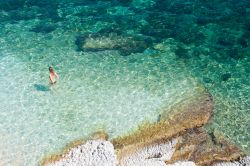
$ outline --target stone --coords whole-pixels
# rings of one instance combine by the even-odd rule
[[[177,45],[177,47],[175,51],[176,56],[179,58],[184,58],[182,59],[189,58],[189,56],[188,49],[184,48],[185,47],[181,45]]]
[[[192,161],[198,165],[201,166],[211,165],[218,161],[231,161],[236,160],[244,155],[243,151],[239,148],[231,143],[222,136],[216,133],[207,133],[202,127],[200,128],[189,129],[179,136],[179,141],[177,144],[176,149],[171,159],[166,163],[170,163],[175,162],[181,160],[185,160]]]
[[[190,128],[194,128],[206,124],[211,117],[212,116],[213,102],[212,98],[209,94],[205,93],[206,94],[200,94],[194,95],[189,97],[189,101],[187,101],[180,103],[172,110],[167,111],[168,113],[171,112],[171,114],[161,113],[161,122],[154,124],[144,124],[143,126],[139,126],[138,130],[132,134],[125,136],[116,138],[112,140],[112,142],[117,150],[120,150],[120,155],[121,154],[125,154],[121,151],[134,151],[138,147],[147,145],[156,142],[154,141],[166,140],[172,138],[182,132]]]
[[[64,155],[62,159],[53,163],[48,164],[47,166],[101,166],[99,165],[106,166],[115,166],[116,164],[116,158],[115,151],[113,146],[109,141],[99,140],[90,140],[86,142],[86,143],[72,149],[65,155]]]
[[[245,156],[247,157],[244,157],[237,161],[226,162],[222,162],[212,165],[215,166],[249,166],[250,164],[250,156]]]
[[[85,34],[77,37],[76,41],[75,42],[78,48],[78,51],[83,51],[92,52],[108,50],[116,50],[120,52],[120,54],[126,56],[131,54],[132,53],[141,53],[145,50],[152,45],[152,40],[149,38],[138,36],[132,36],[118,35],[114,33],[103,34],[101,33],[91,33],[89,34]]]
[[[142,9],[151,8],[155,6],[156,2],[153,0],[133,0],[131,5],[136,8]]]
[[[3,0],[5,1],[0,1],[0,10],[8,11],[15,10],[22,8],[24,5],[25,0]]]
[[[168,164],[165,166],[195,166],[197,165],[193,162],[189,161],[179,161],[177,162],[172,164]]]
[[[55,25],[45,24],[40,24],[36,26],[30,30],[31,32],[42,33],[49,33],[55,30],[56,30],[56,26]]]
[[[131,165],[138,166],[166,166],[165,161],[170,159],[175,149],[175,145],[177,142],[178,141],[174,139],[171,141],[161,142],[151,145],[140,148],[139,147],[135,153],[125,153],[119,161],[118,165],[123,166],[133,166]]]
[[[203,17],[201,16],[197,18],[197,24],[200,25],[204,25],[215,22],[215,19],[213,18],[207,17]]]

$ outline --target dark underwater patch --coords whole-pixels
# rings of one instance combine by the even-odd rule
[[[40,24],[36,26],[30,30],[31,32],[42,33],[49,33],[55,30],[56,30],[56,26],[54,25],[52,25]]]
[[[176,56],[179,58],[184,59],[189,58],[188,50],[181,45],[177,45],[177,47],[175,51]]]
[[[232,58],[236,60],[237,60],[241,59],[250,55],[250,49],[248,48],[243,48],[235,46],[236,47],[229,48],[226,52],[230,58]]]
[[[34,84],[34,88],[38,91],[44,91],[42,92],[50,91],[49,87],[41,84]]]
[[[9,11],[10,19],[13,21],[27,20],[35,18],[37,13],[36,12],[38,11],[32,10],[30,7],[29,9],[15,10]]]
[[[51,0],[26,0],[25,3],[25,5],[29,7],[32,6],[37,6],[42,8],[47,7],[53,8],[54,7],[58,4],[57,1],[58,0],[49,1]]]
[[[210,23],[214,23],[215,21],[215,19],[213,18],[201,16],[197,18],[197,24],[200,25],[205,25]]]
[[[226,73],[221,75],[221,79],[222,81],[226,81],[231,78],[231,74],[230,73]]]
[[[16,10],[23,7],[24,5],[25,0],[1,0],[0,3],[0,10],[8,11],[12,10]]]

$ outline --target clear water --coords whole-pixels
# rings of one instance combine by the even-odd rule
[[[30,0],[11,0],[6,2],[0,2],[0,93],[0,165],[35,165],[43,156],[60,150],[67,143],[73,140],[84,137],[97,130],[106,130],[113,137],[127,133],[145,120],[156,121],[160,113],[191,94],[197,93],[200,86],[205,86],[215,99],[215,112],[214,117],[208,129],[215,130],[223,133],[249,153],[250,144],[249,95],[250,89],[249,80],[249,28],[250,6],[248,1],[215,1],[211,2],[199,1],[141,1],[137,0],[129,1],[90,1],[70,0],[49,2],[45,0],[37,2]],[[118,35],[127,36],[150,36],[153,42],[146,50],[130,54],[125,56],[115,49],[105,49],[101,51],[79,51],[76,41],[78,36],[88,32],[103,34],[116,31]],[[60,76],[58,83],[54,86],[50,86],[48,80],[48,68],[51,64]],[[97,40],[94,44],[103,42],[103,40]]]

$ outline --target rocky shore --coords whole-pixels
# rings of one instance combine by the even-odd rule
[[[213,101],[211,96],[207,92],[202,92],[201,94],[193,96],[187,101],[179,103],[177,105],[171,113],[161,115],[161,119],[156,123],[146,123],[138,127],[138,130],[131,134],[109,140],[108,135],[104,132],[95,133],[89,140],[72,143],[63,153],[46,157],[40,163],[40,165],[53,166],[91,166],[100,166],[113,166],[117,165],[122,166],[187,166],[205,166],[209,165],[220,166],[243,166],[250,165],[250,158],[238,147],[229,141],[220,134],[215,132],[209,133],[202,127],[208,123],[212,116],[213,106]]]
[[[117,166],[115,165],[124,166],[196,166],[201,165],[192,161],[184,160],[180,160],[170,164],[167,164],[168,162],[173,156],[177,142],[177,139],[173,139],[172,141],[161,143],[145,147],[133,154],[131,154],[124,158],[119,161],[116,154],[113,144],[109,141],[99,139],[95,140],[89,140],[84,144],[71,149],[69,153],[65,154],[60,160],[44,165],[51,166]],[[250,165],[250,157],[248,156],[235,161],[227,162],[219,162],[211,165],[216,166],[245,166]]]

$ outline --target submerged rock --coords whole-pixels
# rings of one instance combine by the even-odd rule
[[[160,40],[165,38],[169,38],[171,35],[175,26],[176,22],[176,18],[170,15],[166,15],[159,13],[155,12],[157,13],[151,13],[146,19],[147,24],[143,25],[141,28],[141,33],[145,35],[154,37]]]
[[[186,160],[195,162],[196,164],[200,166],[211,165],[216,162],[219,161],[231,161],[236,160],[240,157],[244,155],[243,151],[242,151],[236,146],[231,143],[222,137],[219,136],[215,133],[211,134],[213,135],[207,133],[203,128],[196,128],[194,129],[190,129],[185,132],[179,137],[179,141],[177,144],[176,149],[171,159],[166,163],[170,163],[175,162],[181,160]]]
[[[42,33],[49,33],[55,30],[56,30],[56,26],[55,25],[45,24],[40,24],[36,26],[30,30],[31,32]]]
[[[175,51],[176,56],[179,58],[181,58],[186,59],[184,58],[189,58],[189,54],[188,49],[187,49],[182,45],[177,45],[177,47]]]
[[[221,80],[223,81],[227,81],[230,77],[231,79],[231,74],[230,73],[226,73],[221,75]]]
[[[169,110],[166,114],[162,113],[160,122],[155,124],[144,124],[144,126],[140,126],[138,130],[133,134],[113,139],[112,141],[116,149],[120,149],[122,152],[124,147],[128,146],[133,145],[131,149],[133,151],[137,148],[134,148],[141,145],[149,144],[158,140],[166,140],[172,138],[182,132],[189,128],[193,128],[201,126],[207,123],[212,116],[213,102],[212,97],[207,94],[198,94],[196,95],[190,96],[188,101],[184,101],[177,104],[174,110]]]
[[[8,11],[12,10],[16,10],[22,8],[24,4],[25,0],[3,0],[5,1],[0,1],[0,10]]]
[[[153,0],[133,0],[131,5],[136,8],[142,9],[151,8],[155,6],[156,4],[157,3]]]
[[[152,45],[152,40],[149,38],[138,36],[132,36],[118,35],[114,33],[103,34],[99,33],[92,33],[90,34],[85,34],[78,37],[77,36],[76,42],[75,42],[78,48],[78,51],[88,51],[92,52],[108,50],[115,50],[119,51],[121,55],[129,55],[132,53],[140,53],[142,52]]]

